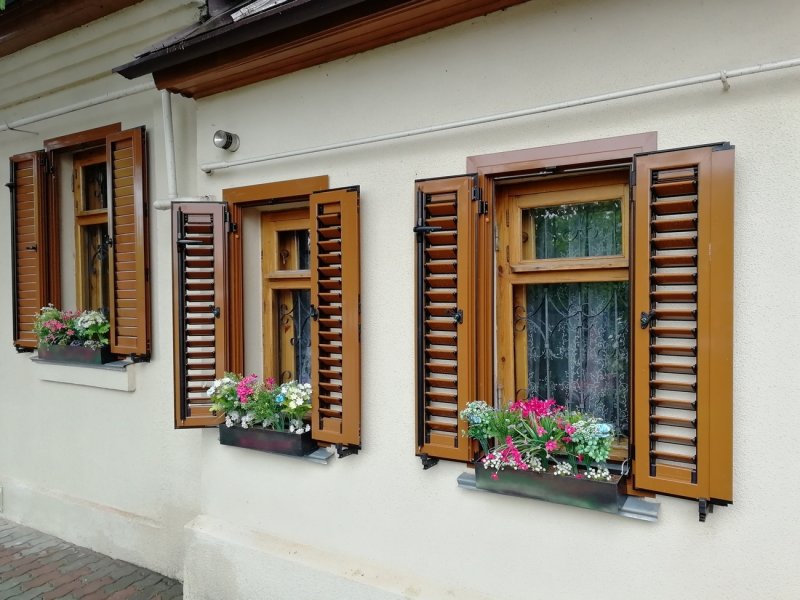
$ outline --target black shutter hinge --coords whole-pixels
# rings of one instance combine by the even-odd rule
[[[714,504],[709,500],[701,498],[698,503],[699,513],[699,522],[705,522],[708,514],[713,512]]]
[[[645,330],[649,325],[655,316],[655,311],[651,311],[649,312],[641,312],[640,317],[640,327]]]
[[[419,456],[422,464],[423,470],[427,470],[439,463],[439,458],[429,456],[428,454],[422,454]]]
[[[15,186],[14,182],[9,182],[5,184],[4,184],[8,189],[13,191]]]
[[[477,185],[472,188],[471,195],[471,200],[478,203],[478,215],[483,215],[488,213],[488,202],[483,199],[482,189]]]
[[[339,459],[352,455],[357,455],[358,453],[359,447],[350,445],[335,444],[337,454]]]
[[[48,156],[43,156],[41,163],[47,175],[54,176],[55,174],[55,170],[54,166],[52,162]]]
[[[454,308],[449,310],[447,315],[451,316],[456,324],[460,324],[463,323],[463,310]]]
[[[238,232],[238,227],[237,223],[236,223],[231,220],[231,215],[229,210],[225,209],[224,212],[224,220],[227,233],[234,233]]]

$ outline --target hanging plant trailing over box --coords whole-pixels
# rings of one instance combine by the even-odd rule
[[[114,360],[108,347],[110,324],[104,313],[96,310],[77,311],[67,310],[62,311],[51,304],[40,309],[35,318],[33,330],[38,339],[38,357],[45,360],[91,364],[101,364]]]
[[[278,385],[272,377],[260,382],[255,374],[244,377],[227,372],[222,379],[214,381],[207,393],[212,402],[211,412],[225,414],[225,423],[219,425],[220,443],[271,452],[300,456],[309,454],[318,448],[311,438],[310,426],[305,420],[311,408],[311,384],[293,381]]]

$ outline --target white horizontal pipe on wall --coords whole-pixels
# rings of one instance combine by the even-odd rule
[[[788,60],[676,80],[563,102],[443,124],[363,138],[255,157],[229,161],[205,163],[200,165],[201,171],[208,173],[232,167],[276,160],[286,158],[398,139],[532,115],[661,91],[717,81],[721,82],[726,92],[729,87],[728,79],[800,66],[800,58]]]
[[[49,111],[14,121],[10,123],[4,123],[0,124],[0,132],[4,131],[13,130],[23,126],[73,112],[150,90],[155,89],[155,84],[151,81],[129,88],[109,93]]]

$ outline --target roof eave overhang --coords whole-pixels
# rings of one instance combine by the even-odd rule
[[[527,0],[296,0],[281,10],[272,10],[200,34],[187,37],[114,69],[129,80],[151,73],[158,88],[198,98],[229,90],[402,40],[521,3]]]

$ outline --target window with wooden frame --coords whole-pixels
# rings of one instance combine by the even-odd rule
[[[34,316],[41,306],[51,303],[61,308],[100,309],[107,313],[111,324],[110,345],[111,353],[139,360],[149,359],[150,351],[149,243],[146,164],[146,139],[144,127],[122,131],[119,123],[47,140],[42,151],[11,157],[12,237],[15,246],[13,295],[14,343],[19,352],[36,349],[37,339],[31,330]],[[68,258],[74,245],[75,263]]]
[[[175,352],[175,428],[214,426],[221,420],[209,412],[210,403],[205,393],[212,382],[226,371],[240,373],[263,367],[263,374],[284,380],[308,380],[312,386],[311,436],[319,443],[336,445],[343,456],[360,448],[360,263],[359,188],[327,190],[327,176],[223,190],[224,203],[182,203],[173,206],[173,233]],[[260,335],[251,336],[255,319],[261,322]],[[252,260],[254,248],[260,250],[259,260]]]
[[[519,184],[497,185],[496,206],[498,236],[496,302],[498,367],[497,380],[498,397],[511,399],[554,398],[558,404],[600,418],[613,425],[617,437],[611,457],[621,460],[627,457],[628,442],[629,294],[629,174],[627,170],[594,175],[569,176]]]
[[[295,380],[309,384],[311,380],[311,295],[309,215],[306,208],[275,212],[264,212],[261,216],[261,238],[263,316],[262,323],[264,351],[264,373],[271,374],[280,382]]]
[[[728,504],[732,499],[732,313],[733,149],[728,143],[657,152],[653,133],[468,158],[468,168],[474,175],[417,182],[418,362],[418,453],[427,467],[440,458],[472,461],[475,449],[458,437],[468,427],[457,415],[466,403],[479,398],[497,406],[525,396],[553,397],[569,407],[588,411],[616,425],[618,437],[611,459],[631,466],[627,480],[629,493],[662,493],[699,500],[702,519],[709,504]]]
[[[78,309],[96,309],[109,313],[109,266],[108,259],[109,249],[107,188],[106,183],[106,155],[104,147],[73,154],[72,184],[74,195],[75,232],[76,292]]]

